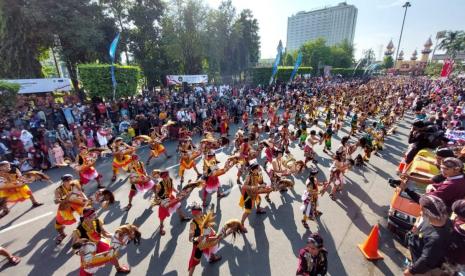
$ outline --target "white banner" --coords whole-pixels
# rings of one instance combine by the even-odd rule
[[[204,84],[208,83],[208,75],[167,75],[166,79],[168,85],[182,85],[183,81],[189,84],[200,84],[198,83]]]
[[[26,79],[4,80],[4,81],[12,83],[16,83],[20,85],[20,89],[18,93],[20,94],[37,93],[51,92],[58,91],[70,91],[72,87],[71,86],[71,80],[67,78],[47,78],[43,79]]]

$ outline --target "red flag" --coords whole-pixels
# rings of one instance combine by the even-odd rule
[[[441,77],[449,77],[453,69],[454,61],[455,60],[447,59],[446,59],[441,72]]]

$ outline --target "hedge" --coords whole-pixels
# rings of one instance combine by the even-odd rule
[[[250,70],[253,82],[256,85],[260,84],[263,85],[267,85],[271,76],[272,71],[272,67],[257,67]],[[357,77],[364,75],[364,69],[356,69],[354,73],[354,68],[332,68],[331,73],[333,76],[339,74],[343,77],[350,77],[354,76]],[[278,71],[276,79],[286,82],[289,81],[290,76],[292,72],[293,68],[292,66],[278,66]],[[300,67],[297,72],[297,74],[313,74],[312,67]],[[320,74],[323,74],[323,68],[321,68]]]
[[[268,85],[272,72],[272,67],[257,67],[250,70],[251,77],[252,75],[252,80],[255,85],[261,84],[262,85]],[[293,66],[279,66],[276,78],[276,80],[280,80],[285,82],[289,81],[291,74],[293,70]],[[310,74],[312,71],[312,67],[300,67],[297,72],[297,74]]]
[[[0,79],[0,107],[1,111],[14,109],[16,105],[16,97],[20,88],[20,85],[16,83],[12,83],[5,81],[1,81]]]
[[[113,90],[110,69],[111,71],[111,64],[78,64],[79,78],[80,82],[83,88],[87,93],[88,96],[93,97],[97,96],[109,99],[113,98]],[[138,90],[138,85],[141,78],[141,71],[139,67],[135,66],[129,66],[115,65],[115,78],[117,83],[116,90],[116,98],[127,97],[135,95]]]

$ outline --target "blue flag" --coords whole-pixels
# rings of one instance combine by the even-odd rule
[[[294,68],[291,74],[290,81],[290,83],[293,79],[297,71],[301,64],[302,60],[302,52],[299,52],[298,56],[295,63]]]
[[[109,53],[112,64],[111,67],[111,77],[113,89],[113,99],[115,99],[116,95],[116,84],[117,86],[115,75],[114,60],[115,62],[116,49],[119,41],[120,35],[120,33],[119,32],[112,42],[109,49]]]
[[[280,62],[280,60],[282,53],[283,48],[281,40],[280,39],[277,50],[278,52],[276,56],[274,64],[273,63],[272,75],[270,79],[269,85],[271,85],[278,70],[278,66]]]
[[[119,41],[120,35],[120,33],[119,32],[112,42],[109,49],[109,54],[112,62],[114,62],[115,58],[116,49]]]

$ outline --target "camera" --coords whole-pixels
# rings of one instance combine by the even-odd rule
[[[401,180],[398,180],[390,178],[388,180],[389,185],[394,188],[398,187],[401,183]]]

